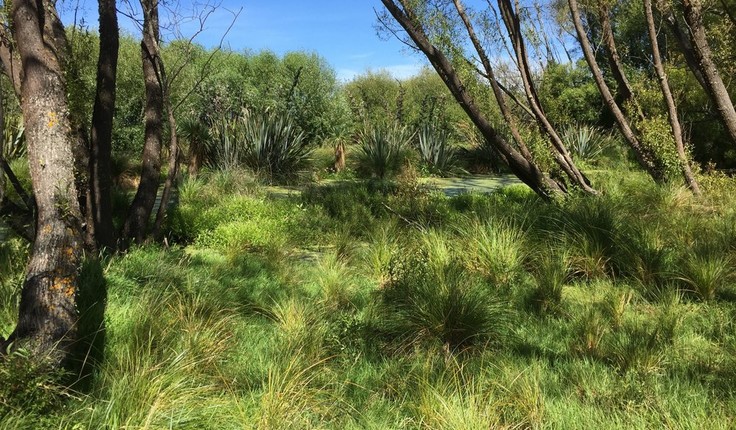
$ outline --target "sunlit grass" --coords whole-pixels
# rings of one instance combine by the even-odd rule
[[[635,178],[602,178],[606,196],[546,204],[527,192],[504,190],[491,195],[475,194],[448,199],[411,183],[355,183],[310,188],[302,198],[272,198],[257,189],[249,177],[219,172],[185,184],[172,228],[173,246],[146,245],[103,261],[102,269],[109,288],[105,318],[105,352],[85,390],[71,391],[43,369],[24,366],[21,374],[18,360],[0,362],[0,428],[365,429],[568,428],[730,428],[734,420],[733,385],[736,381],[736,310],[732,264],[736,254],[732,201],[723,190],[715,203],[706,205],[672,187],[659,188]],[[0,245],[0,259],[13,263],[0,268],[5,299],[0,300],[3,330],[12,329],[27,248],[11,242]],[[44,411],[23,406],[37,397]]]

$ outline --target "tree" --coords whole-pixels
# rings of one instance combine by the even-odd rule
[[[35,240],[21,294],[18,324],[8,339],[2,341],[3,352],[10,343],[23,344],[37,356],[49,355],[58,364],[64,364],[69,357],[76,334],[78,317],[75,304],[82,245],[82,221],[74,175],[73,137],[63,67],[66,48],[66,38],[53,1],[14,0],[10,8],[10,26],[20,62],[20,82],[21,106],[26,133],[30,169],[37,210],[37,227]],[[13,66],[3,59],[5,70],[13,70]]]
[[[654,20],[651,0],[644,0],[645,16],[646,16],[648,33],[651,45],[653,62],[662,94],[667,108],[668,117],[675,142],[676,149],[681,170],[686,183],[693,193],[697,195],[701,195],[699,186],[690,168],[689,161],[685,152],[685,147],[683,133],[674,99],[667,78],[659,50],[659,45],[657,39],[657,33]]]
[[[390,15],[404,30],[410,38],[412,45],[423,53],[440,76],[457,101],[484,137],[502,157],[513,173],[538,194],[545,198],[567,192],[564,184],[553,179],[542,171],[533,159],[526,157],[505,140],[491,124],[478,105],[468,89],[467,80],[462,78],[448,56],[440,49],[432,43],[419,15],[416,4],[408,0],[381,0]],[[387,19],[382,22],[387,26]]]
[[[568,177],[570,181],[585,192],[595,194],[596,192],[590,185],[589,181],[577,167],[557,131],[548,118],[542,107],[533,79],[519,17],[516,10],[510,0],[499,0],[498,5],[510,39],[516,59],[516,63],[521,77],[527,101],[541,132],[546,135],[552,147],[552,154],[558,165]],[[470,21],[464,18],[467,27]],[[460,0],[455,0],[456,7]],[[497,99],[500,94],[496,93]],[[457,8],[461,13],[461,8]]]
[[[571,15],[574,27],[586,61],[592,73],[597,86],[607,107],[611,110],[623,136],[633,151],[640,166],[658,183],[664,182],[665,178],[664,172],[658,165],[656,156],[643,145],[614,97],[606,81],[595,57],[594,52],[583,24],[578,5],[576,0],[568,0]]]
[[[711,48],[708,42],[703,21],[703,13],[701,0],[681,0],[682,12],[685,24],[683,30],[683,25],[675,14],[675,7],[663,7],[662,11],[669,26],[672,30],[678,44],[683,53],[687,63],[717,110],[721,121],[729,136],[732,143],[736,145],[736,110],[728,92],[727,88],[716,66]]]
[[[143,12],[143,39],[141,43],[141,56],[145,89],[144,123],[145,127],[141,177],[137,191],[130,208],[121,233],[121,238],[125,247],[131,240],[137,243],[143,243],[147,236],[148,222],[155,203],[158,188],[161,165],[160,153],[162,145],[164,96],[159,75],[159,58],[160,53],[158,49],[159,29],[158,0],[140,0]]]
[[[98,246],[113,249],[116,245],[112,217],[111,186],[112,186],[111,165],[113,119],[115,110],[117,66],[119,45],[118,26],[115,0],[98,0],[100,49],[97,70],[97,88],[93,111],[90,137],[89,186],[89,196],[88,207],[94,226],[95,239]]]

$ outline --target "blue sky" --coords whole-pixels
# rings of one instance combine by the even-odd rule
[[[394,39],[382,40],[376,33],[375,25],[377,21],[374,9],[381,10],[381,0],[222,0],[221,9],[210,16],[206,24],[206,30],[197,37],[197,42],[208,47],[216,46],[232,19],[231,11],[236,11],[242,7],[239,17],[225,40],[224,45],[236,51],[250,50],[256,52],[267,48],[280,55],[292,50],[304,50],[318,53],[333,67],[341,80],[347,80],[357,74],[385,69],[398,78],[410,76],[418,72],[425,62],[419,55],[408,52],[400,42]],[[67,24],[74,21],[73,9],[78,4],[81,11],[76,17],[84,16],[91,27],[96,27],[96,0],[66,0],[61,7],[62,18]],[[127,18],[120,16],[121,27],[135,33],[135,25]],[[190,0],[179,0],[182,15],[191,9],[194,2]],[[119,2],[119,10],[126,10],[123,2]]]

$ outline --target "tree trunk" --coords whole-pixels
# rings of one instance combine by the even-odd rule
[[[179,165],[179,151],[176,122],[170,100],[164,70],[163,62],[160,62],[160,67],[162,82],[162,86],[165,90],[163,95],[168,115],[168,119],[170,131],[170,141],[168,167],[167,177],[164,185],[158,210],[155,220],[153,231],[153,237],[159,240],[161,232],[161,227],[167,211],[171,193],[171,189],[176,185],[176,181]]]
[[[100,25],[99,29],[100,37],[100,48],[97,69],[97,88],[93,110],[90,140],[90,160],[89,164],[90,178],[90,191],[89,208],[95,233],[95,240],[98,247],[111,249],[115,249],[115,237],[112,219],[112,211],[111,190],[112,186],[111,169],[112,133],[116,94],[115,88],[119,46],[119,34],[115,0],[99,0],[98,4]]]
[[[610,18],[610,9],[605,1],[598,0],[598,14],[602,32],[603,42],[606,47],[606,55],[611,68],[611,72],[617,85],[616,94],[616,100],[619,105],[623,105],[632,99],[633,95],[633,91],[624,71],[623,66],[615,42],[612,24]]]
[[[669,86],[665,70],[661,59],[652,9],[652,5],[651,0],[644,0],[645,15],[646,19],[649,38],[652,49],[653,61],[657,75],[661,91],[667,107],[668,117],[672,131],[680,164],[681,171],[687,185],[696,196],[701,194],[699,186],[691,170],[688,158],[686,154],[682,128],[681,127],[675,102]]]
[[[78,316],[75,304],[82,244],[81,219],[74,177],[73,135],[66,96],[66,88],[60,55],[66,53],[66,46],[59,46],[60,40],[53,35],[62,29],[53,1],[14,0],[10,9],[13,34],[22,63],[21,106],[25,128],[31,177],[38,211],[38,228],[20,299],[18,325],[3,346],[12,341],[27,347],[37,356],[48,355],[58,364],[64,364],[76,338]]]
[[[202,161],[200,143],[196,137],[190,137],[190,145],[188,166],[187,171],[188,175],[192,178],[196,178],[201,167]]]
[[[141,43],[142,63],[146,97],[144,112],[145,131],[141,178],[140,183],[123,227],[122,235],[123,247],[127,246],[131,240],[139,244],[143,243],[147,236],[147,229],[158,190],[161,165],[161,159],[160,155],[162,142],[163,116],[163,94],[157,70],[158,62],[156,58],[159,54],[157,50],[159,35],[158,8],[158,0],[142,0],[141,4],[144,14],[143,39]]]
[[[697,67],[703,77],[704,89],[715,106],[719,114],[721,121],[729,135],[732,142],[736,146],[736,110],[729,95],[728,91],[713,60],[711,50],[706,35],[702,20],[702,10],[700,0],[681,0],[684,7],[684,17],[687,24],[692,54],[695,60],[693,66]]]
[[[3,71],[10,80],[16,96],[20,99],[21,89],[21,66],[20,61],[8,34],[3,28],[0,32],[0,60],[2,63]]]
[[[532,73],[523,37],[519,18],[510,0],[498,0],[499,8],[505,25],[510,36],[518,67],[527,99],[532,112],[541,132],[546,135],[552,147],[552,155],[558,165],[576,187],[590,194],[597,194],[584,174],[578,169],[564,143],[554,127],[547,118],[542,106],[532,79]]]
[[[447,57],[431,43],[410,7],[408,0],[399,0],[401,7],[392,0],[382,0],[383,4],[396,21],[401,25],[418,48],[423,52],[462,108],[484,137],[499,153],[504,159],[513,173],[539,195],[544,198],[551,198],[552,196],[567,193],[564,185],[557,182],[542,172],[534,162],[525,158],[508,143],[495,129],[485,117],[477,106]]]
[[[333,170],[338,173],[345,169],[345,144],[341,141],[336,144],[335,151],[335,159],[333,165]]]
[[[587,63],[594,77],[594,79],[604,101],[613,114],[623,136],[633,150],[639,164],[657,183],[661,183],[665,181],[664,172],[659,169],[654,155],[645,149],[640,142],[623,113],[621,109],[616,102],[605,80],[596,60],[585,30],[583,26],[576,0],[568,0],[575,29]]]

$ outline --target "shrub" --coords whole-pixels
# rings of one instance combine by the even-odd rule
[[[413,136],[406,128],[395,124],[391,126],[382,126],[374,127],[364,131],[360,138],[360,150],[358,162],[358,171],[367,176],[384,179],[399,172],[406,158],[405,150]]]
[[[482,274],[495,286],[506,286],[518,279],[522,272],[524,260],[528,256],[525,244],[525,234],[520,228],[507,221],[499,220],[486,223],[474,222],[467,228],[461,228],[460,232],[466,242],[465,257],[472,269]]]
[[[26,350],[19,349],[10,353],[0,361],[0,422],[17,414],[41,415],[48,414],[61,406],[65,395],[68,394],[62,383],[68,376],[64,370],[53,365],[52,360],[34,356]]]
[[[716,295],[729,285],[734,278],[733,261],[728,255],[706,255],[688,254],[681,263],[678,279],[682,282],[684,290],[695,295],[699,299],[705,301],[710,301],[716,298]]]
[[[582,198],[568,200],[555,219],[556,228],[562,240],[568,244],[573,272],[587,279],[602,277],[613,273],[616,254],[618,250],[617,245],[617,235],[619,231],[621,220],[616,216],[619,212],[615,201],[604,198],[590,199]]]
[[[610,143],[607,137],[603,133],[600,128],[584,124],[575,124],[565,128],[561,137],[566,146],[578,159],[586,161],[592,161],[599,157],[607,148]]]
[[[244,164],[260,175],[272,181],[279,181],[293,179],[308,161],[311,150],[303,134],[288,116],[281,116],[266,112],[262,114],[246,114],[243,119],[243,137],[246,143],[243,158]]]
[[[457,159],[455,150],[450,145],[448,132],[437,128],[431,125],[424,125],[419,132],[419,149],[422,159],[428,166],[432,173],[443,174],[453,173],[457,171]]]
[[[243,164],[268,181],[282,181],[294,179],[308,162],[311,151],[302,131],[294,124],[289,116],[275,114],[270,112],[256,113],[245,111],[241,117],[222,118],[216,122],[211,133],[216,141],[214,166],[227,171]]]
[[[559,255],[552,250],[548,250],[541,255],[533,260],[534,267],[532,271],[535,281],[535,286],[529,298],[532,309],[540,313],[558,310],[562,302],[562,293],[563,287],[568,275],[569,268],[566,254]]]

